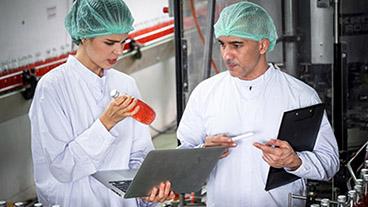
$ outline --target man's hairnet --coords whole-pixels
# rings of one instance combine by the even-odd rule
[[[103,35],[120,34],[128,33],[134,29],[132,25],[134,20],[129,9],[125,3],[121,0],[76,0],[71,9],[67,15],[65,19],[65,26],[72,38],[75,43],[79,44],[82,38],[90,38]]]
[[[233,36],[250,39],[257,41],[265,38],[269,39],[270,43],[269,52],[273,49],[276,43],[277,35],[276,28],[270,15],[263,8],[256,4],[246,1],[242,1],[231,5],[223,9],[218,20],[214,26],[214,30],[216,38],[223,36]]]

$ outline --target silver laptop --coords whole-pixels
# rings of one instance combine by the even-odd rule
[[[148,196],[153,187],[167,180],[171,182],[172,190],[177,193],[196,192],[204,185],[210,173],[215,166],[219,158],[223,153],[226,148],[220,147],[213,147],[209,148],[183,149],[159,150],[154,150],[148,153],[139,170],[110,170],[97,172],[92,176],[117,194],[125,198],[142,197]]]

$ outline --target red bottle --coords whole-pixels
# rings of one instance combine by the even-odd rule
[[[156,116],[156,114],[154,110],[148,105],[142,101],[138,99],[137,100],[136,108],[138,105],[140,108],[138,112],[134,115],[132,117],[136,120],[147,125],[151,124],[154,120]],[[112,98],[116,98],[121,94],[115,89],[113,90],[112,90],[110,94]],[[135,108],[131,109],[134,110]]]
[[[156,115],[154,110],[152,108],[142,101],[138,99],[137,104],[137,106],[140,106],[140,108],[138,112],[134,115],[133,114],[133,118],[140,122],[148,125],[152,123],[154,120]]]

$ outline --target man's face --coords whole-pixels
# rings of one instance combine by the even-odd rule
[[[233,77],[237,77],[244,80],[251,80],[256,78],[260,75],[257,67],[259,63],[261,55],[265,53],[262,49],[262,41],[264,40],[258,41],[238,37],[230,36],[220,36],[218,39],[221,49],[221,53],[225,64],[230,73]]]
[[[125,40],[127,39],[128,35],[126,34],[111,34],[113,35],[99,36],[94,38],[88,39],[85,43],[86,51],[90,59],[97,67],[102,68],[111,68],[117,61],[117,59],[123,52]]]

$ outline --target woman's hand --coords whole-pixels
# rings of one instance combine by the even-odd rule
[[[136,107],[137,101],[137,99],[136,99],[131,96],[119,96],[111,102],[100,117],[100,120],[107,130],[109,130],[113,127],[119,122],[126,118],[126,117],[135,115],[139,110],[139,106]]]
[[[145,201],[152,202],[163,202],[167,200],[171,200],[175,198],[175,194],[171,189],[171,183],[168,181],[164,182],[166,183],[162,183],[158,186],[153,188],[150,194],[150,196],[143,198]]]

